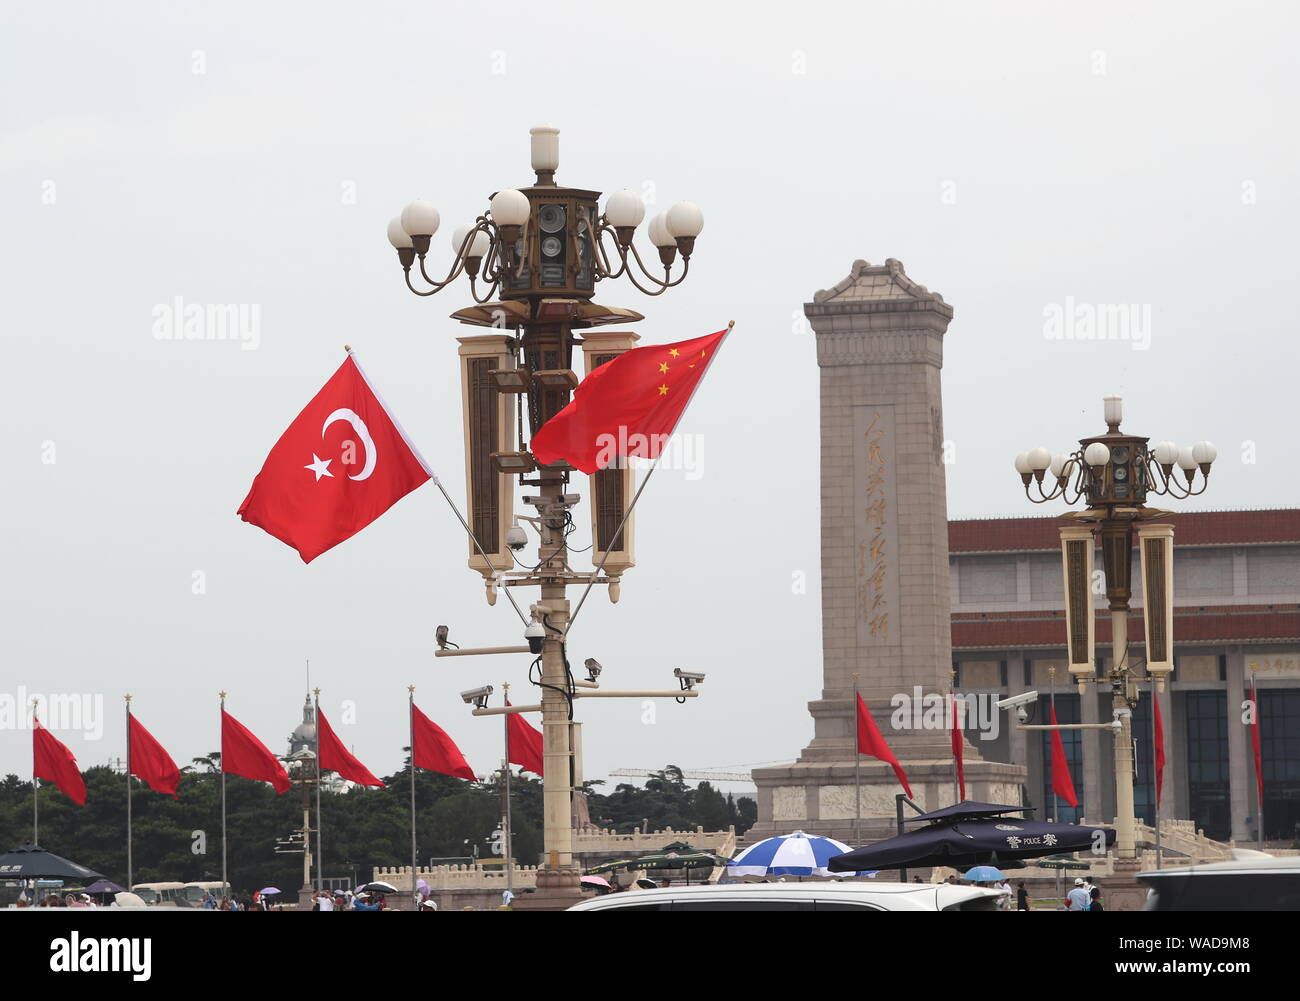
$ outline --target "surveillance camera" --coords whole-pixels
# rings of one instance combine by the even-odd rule
[[[482,708],[486,706],[487,700],[493,692],[493,686],[488,685],[461,692],[461,699],[467,704],[471,704],[476,708]]]
[[[545,629],[541,623],[535,620],[528,625],[524,635],[529,645],[530,651],[534,654],[538,654],[542,653],[545,636]]]
[[[439,649],[444,650],[448,649],[448,636],[449,630],[447,625],[439,625],[436,629],[436,641]]]
[[[1036,702],[1039,696],[1037,690],[1033,690],[1011,696],[996,703],[997,708],[1003,710],[1010,710],[1019,707],[1023,707],[1031,703]]]
[[[594,682],[597,680],[603,669],[602,665],[598,661],[593,658],[587,658],[583,664],[588,673],[588,680]]]
[[[1024,705],[1018,705],[1016,708],[1016,715],[1019,722],[1023,723],[1028,721],[1029,717],[1028,711]]]
[[[686,671],[678,668],[674,670],[674,676],[680,681],[682,691],[691,690],[697,684],[702,684],[705,679],[705,674],[700,672]]]
[[[527,544],[527,536],[524,530],[516,521],[506,534],[506,544],[513,550],[518,551],[524,549]]]

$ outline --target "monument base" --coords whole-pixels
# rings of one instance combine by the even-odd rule
[[[744,836],[748,845],[768,837],[790,834],[795,830],[833,838],[855,847],[897,835],[896,796],[903,791],[890,765],[873,760],[860,764],[861,840],[855,836],[858,791],[855,786],[855,770],[853,762],[798,762],[784,766],[756,769],[752,773],[758,792],[758,822]],[[1027,771],[1023,766],[977,759],[964,763],[966,800],[1018,805]],[[949,759],[902,762],[917,804],[928,812],[956,803],[953,762]],[[917,815],[910,807],[904,806],[904,818]]]
[[[1102,904],[1107,911],[1141,911],[1147,899],[1149,887],[1137,881],[1136,874],[1143,869],[1139,861],[1120,859],[1114,859],[1112,875],[1096,880],[1103,893]]]
[[[511,909],[519,911],[562,911],[586,898],[581,889],[581,873],[577,868],[563,869],[544,868],[538,870],[536,876],[536,891],[517,895],[511,903]]]

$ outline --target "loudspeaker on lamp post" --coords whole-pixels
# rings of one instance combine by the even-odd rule
[[[1069,673],[1078,683],[1083,695],[1085,681],[1095,675],[1095,620],[1092,589],[1094,539],[1091,526],[1064,526],[1059,529],[1061,539],[1064,581],[1068,664]]]
[[[1173,670],[1172,638],[1173,634],[1173,525],[1144,524],[1138,526],[1138,532],[1144,592],[1144,623],[1147,665],[1146,669],[1158,692],[1163,692],[1166,680]]]
[[[602,566],[609,579],[608,594],[611,602],[618,602],[621,575],[635,565],[634,550],[634,530],[635,514],[627,514],[635,492],[635,472],[629,461],[621,460],[589,476],[591,503],[592,548],[591,557],[593,566]],[[586,374],[636,346],[640,336],[634,332],[612,331],[589,331],[584,334],[582,346]],[[626,516],[626,522],[618,539],[613,537]]]
[[[493,453],[510,453],[515,447],[515,417],[512,394],[497,391],[492,372],[514,368],[515,360],[512,338],[499,334],[458,338],[465,439],[466,490],[469,524],[483,551],[479,553],[472,539],[468,541],[468,566],[485,577],[489,604],[496,604],[496,574],[513,568],[513,557],[505,538],[513,522],[514,492],[511,473],[503,472],[493,458]]]

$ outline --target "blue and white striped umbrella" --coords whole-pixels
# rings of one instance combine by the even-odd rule
[[[847,874],[829,872],[826,865],[828,859],[851,850],[846,845],[829,838],[807,835],[800,830],[788,835],[766,839],[746,849],[729,863],[726,870],[728,876],[827,876]]]

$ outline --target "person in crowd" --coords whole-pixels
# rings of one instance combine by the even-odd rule
[[[1101,892],[1100,888],[1094,885],[1090,891],[1090,903],[1088,909],[1091,911],[1104,911]]]
[[[1090,897],[1082,878],[1076,878],[1073,889],[1069,891],[1066,903],[1067,909],[1073,912],[1082,912],[1088,910],[1090,902]]]
[[[1018,911],[1030,911],[1028,891],[1024,880],[1019,880],[1017,886],[1016,898]]]
[[[360,911],[378,911],[382,909],[378,904],[370,902],[370,895],[364,892],[355,896],[351,910]]]

